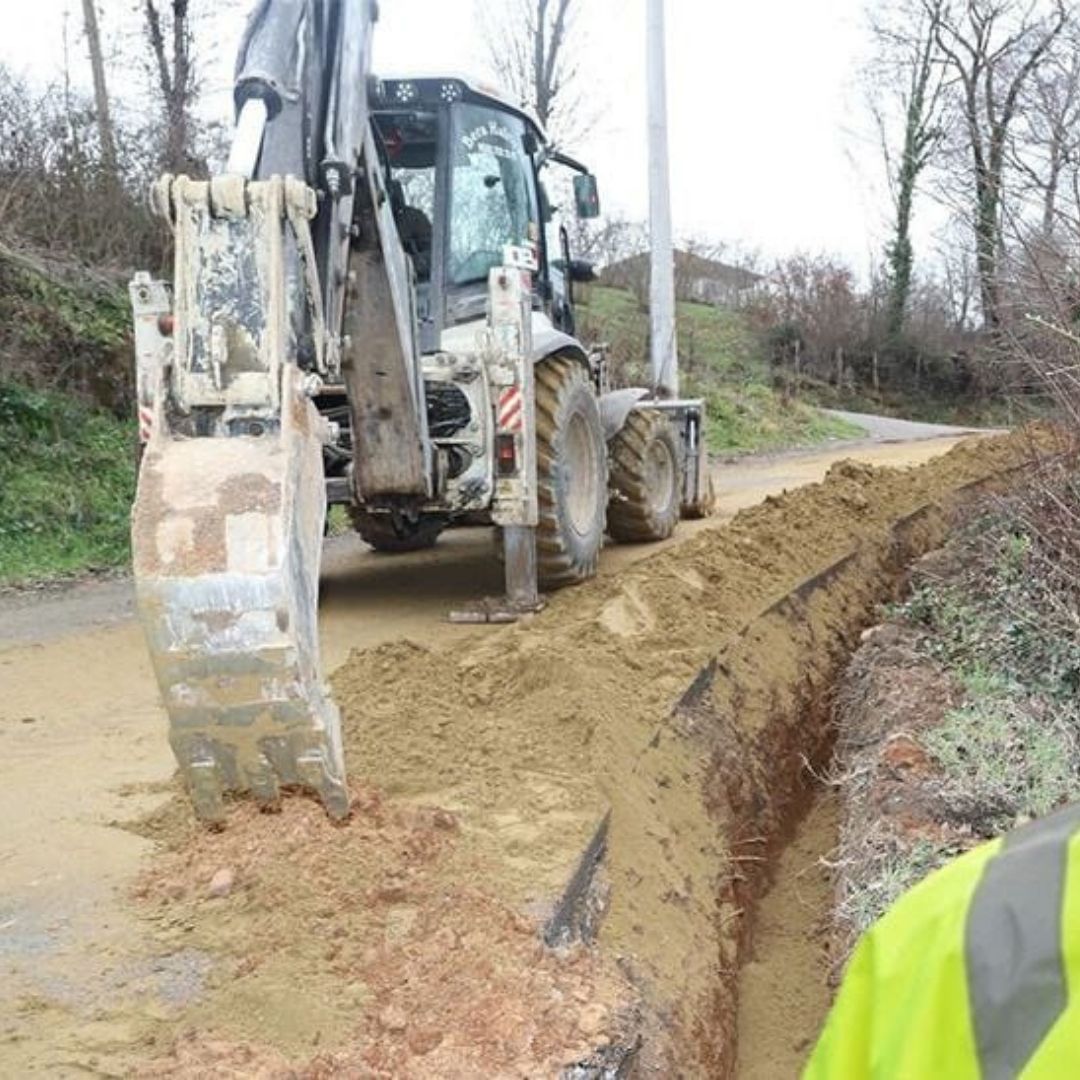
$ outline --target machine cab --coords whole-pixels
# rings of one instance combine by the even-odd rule
[[[383,80],[374,110],[374,124],[387,178],[387,188],[402,245],[411,260],[417,287],[417,308],[423,352],[435,351],[443,329],[485,317],[489,270],[503,264],[506,247],[527,248],[535,254],[534,309],[544,311],[557,329],[574,333],[573,280],[587,280],[590,268],[572,259],[562,203],[576,202],[579,216],[594,217],[599,213],[594,180],[580,164],[552,151],[539,124],[525,111],[509,104],[493,91],[481,90],[458,78]]]

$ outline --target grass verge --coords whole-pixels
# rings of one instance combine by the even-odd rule
[[[133,425],[93,409],[64,394],[0,383],[0,583],[10,584],[122,565],[129,554],[129,510],[135,487],[135,438]]]
[[[835,777],[848,805],[837,860],[839,884],[835,952],[841,962],[856,939],[905,890],[957,854],[1080,797],[1080,618],[1077,598],[1080,591],[1080,485],[1072,464],[1047,467],[1027,490],[987,506],[940,551],[919,566],[912,594],[858,652],[838,697],[838,756]]]
[[[760,384],[751,384],[740,387],[722,386],[704,391],[707,409],[706,435],[710,451],[726,454],[750,453],[820,445],[830,441],[862,438],[866,433],[863,428],[843,420],[832,417],[801,401],[793,400],[785,401],[768,387]]]

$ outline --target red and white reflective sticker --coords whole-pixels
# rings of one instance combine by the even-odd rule
[[[139,440],[144,443],[149,440],[152,428],[153,414],[152,409],[140,405],[138,412],[139,432]]]
[[[498,403],[497,426],[500,430],[517,432],[521,430],[523,421],[523,402],[521,390],[516,386],[511,386],[501,392]]]

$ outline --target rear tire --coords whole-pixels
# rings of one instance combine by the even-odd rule
[[[632,410],[624,426],[608,445],[611,465],[611,498],[607,512],[608,531],[613,539],[623,542],[655,542],[671,537],[680,518],[681,488],[681,452],[674,428],[666,414],[656,410]]]
[[[607,499],[607,454],[598,405],[589,375],[580,363],[557,355],[538,364],[535,371],[539,521],[536,533],[539,583],[542,589],[552,590],[581,582],[595,574],[603,541]]]
[[[382,553],[399,554],[432,548],[447,524],[446,519],[438,515],[421,515],[416,521],[400,520],[396,523],[390,514],[375,514],[352,507],[350,513],[354,529],[369,546]]]

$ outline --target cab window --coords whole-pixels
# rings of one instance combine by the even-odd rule
[[[505,245],[535,246],[539,238],[539,219],[532,162],[524,149],[525,123],[519,118],[495,109],[466,103],[455,108],[451,153],[449,256],[446,281],[451,285],[463,285],[486,280],[489,270],[502,264]]]

